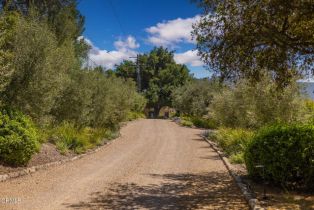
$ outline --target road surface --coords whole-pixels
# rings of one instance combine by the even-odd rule
[[[49,209],[57,210],[66,209],[197,209],[249,209],[240,191],[236,186],[219,157],[199,135],[202,131],[195,129],[183,128],[172,122],[164,120],[140,120],[130,123],[121,130],[122,136],[102,150],[78,160],[37,172],[29,176],[26,176],[0,183],[0,209],[44,210]],[[4,198],[15,198],[17,202],[10,203],[4,202]]]

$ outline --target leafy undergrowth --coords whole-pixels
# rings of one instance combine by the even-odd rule
[[[32,155],[39,151],[40,145],[38,141],[37,129],[32,121],[29,117],[25,115],[20,112],[9,109],[2,109],[0,112],[0,162],[14,166],[26,165],[29,160],[31,159]]]
[[[69,152],[73,152],[78,154],[86,152],[86,150],[91,149],[97,146],[103,145],[107,141],[115,138],[119,135],[117,131],[107,129],[99,128],[96,129],[87,127],[83,128],[77,128],[73,123],[65,122],[60,125],[49,130],[48,131],[49,140],[56,145],[59,151],[63,154],[65,154]]]
[[[246,149],[245,154],[245,161],[248,172],[251,177],[258,180],[265,179],[270,182],[289,189],[306,189],[314,191],[314,126],[306,124],[294,124],[292,125],[277,124],[264,127],[258,130]],[[263,165],[265,170],[260,170],[256,165]]]
[[[238,129],[228,128],[220,128],[217,130],[212,132],[208,132],[208,136],[207,137],[214,142],[218,144],[218,145],[224,152],[229,158],[231,163],[241,164],[244,163],[244,153],[246,148],[250,142],[254,134],[254,132],[249,130],[237,128]]]
[[[128,112],[127,116],[127,120],[125,121],[132,121],[137,119],[146,118],[145,114],[141,112],[134,112],[130,111],[132,112]]]
[[[181,116],[180,124],[183,126],[189,127],[193,127],[209,129],[213,129],[217,128],[216,124],[212,119],[202,118],[204,117],[190,116],[183,116],[182,118]]]

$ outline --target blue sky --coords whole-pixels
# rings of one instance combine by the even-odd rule
[[[92,47],[90,57],[94,62],[107,68],[111,68],[123,60],[136,55],[138,53],[143,53],[148,52],[155,46],[163,46],[175,51],[175,60],[179,63],[186,64],[194,75],[199,78],[209,76],[209,72],[203,67],[203,64],[198,57],[196,51],[191,51],[195,49],[195,44],[190,35],[191,25],[198,20],[201,10],[189,0],[80,0],[79,9],[86,19],[84,38]]]

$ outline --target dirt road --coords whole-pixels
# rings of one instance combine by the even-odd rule
[[[173,122],[162,120],[140,120],[130,123],[121,130],[122,136],[114,142],[102,150],[79,160],[37,172],[31,175],[8,181],[0,184],[0,209],[44,210],[49,209],[57,210],[66,209],[202,209],[249,209],[239,190],[232,180],[220,159],[200,137],[201,130],[180,127]],[[4,198],[15,198],[18,202],[8,203]]]

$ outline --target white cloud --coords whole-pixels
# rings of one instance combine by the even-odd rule
[[[189,50],[183,53],[175,53],[174,56],[175,61],[180,64],[185,64],[190,65],[194,67],[202,66],[204,65],[200,58],[197,54],[197,51]]]
[[[128,36],[126,40],[119,39],[118,41],[114,42],[114,47],[115,45],[116,49],[128,49],[126,48],[135,49],[140,47],[140,46],[136,41],[136,39],[132,36]]]
[[[129,36],[124,40],[120,39],[114,43],[116,50],[110,51],[108,51],[104,49],[100,49],[94,45],[92,41],[84,37],[80,37],[79,39],[84,39],[91,47],[91,51],[90,49],[89,56],[90,60],[96,64],[104,67],[108,69],[110,68],[114,68],[115,64],[119,64],[124,60],[129,60],[131,56],[132,57],[136,56],[139,53],[133,49],[140,47],[139,46],[134,37],[130,36]]]
[[[194,43],[191,36],[192,29],[192,25],[197,22],[200,18],[199,14],[196,16],[191,18],[187,18],[185,19],[179,18],[165,22],[161,23],[159,23],[155,26],[150,27],[145,29],[146,32],[150,34],[147,40],[149,43],[160,46],[170,46],[172,47],[181,42],[192,43]]]

